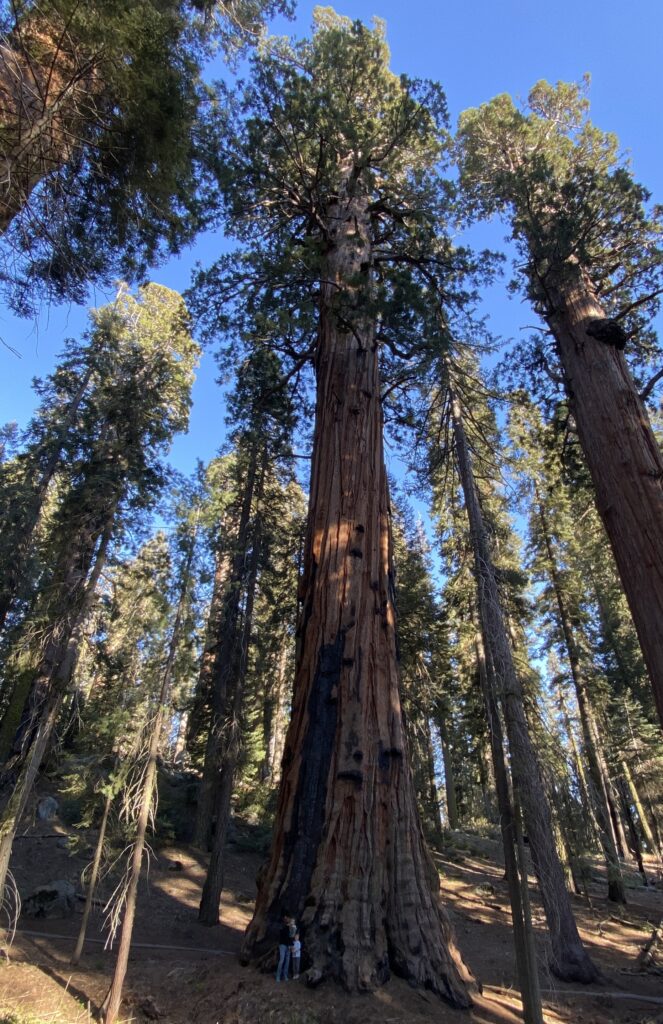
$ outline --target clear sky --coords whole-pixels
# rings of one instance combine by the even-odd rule
[[[663,202],[662,115],[663,0],[632,0],[628,6],[620,0],[556,0],[552,3],[522,0],[346,0],[337,6],[338,12],[369,22],[374,14],[386,20],[394,72],[437,79],[445,87],[453,125],[462,109],[482,103],[502,91],[524,98],[536,80],[578,80],[586,70],[592,74],[592,118],[601,128],[614,131],[632,159],[636,177],[648,187],[656,201]],[[0,344],[0,421],[26,422],[34,403],[30,385],[32,377],[50,372],[65,336],[78,336],[85,325],[85,310],[77,307],[44,309],[38,323],[18,321],[0,306],[0,339],[18,352],[18,356]],[[177,440],[171,459],[182,471],[192,470],[197,457],[208,461],[223,440],[223,415],[212,356],[205,354],[194,390],[194,406],[189,435]],[[527,306],[498,286],[485,299],[493,330],[507,337],[517,337],[521,328],[533,320]],[[209,264],[224,241],[208,234],[192,251],[153,272],[153,280],[183,291],[189,284],[191,268],[196,259]],[[279,21],[275,29],[305,35],[311,23],[312,2],[300,2],[294,27]],[[110,297],[98,292],[90,297],[91,304],[100,305]],[[503,231],[490,232],[491,244],[497,245]]]

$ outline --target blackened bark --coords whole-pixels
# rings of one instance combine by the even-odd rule
[[[391,971],[439,994],[457,1006],[469,1006],[469,974],[459,955],[438,896],[439,879],[423,842],[406,748],[399,690],[387,480],[383,457],[378,357],[373,323],[367,316],[371,259],[368,199],[356,193],[356,180],[350,174],[343,195],[327,210],[328,238],[322,277],[316,367],[317,393],[311,485],[292,718],[287,737],[271,857],[261,879],[255,913],[244,940],[243,957],[259,956],[275,943],[284,906],[298,917],[310,966],[318,975],[336,977],[348,990],[373,990],[388,979]]]

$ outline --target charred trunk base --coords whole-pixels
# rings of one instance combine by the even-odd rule
[[[269,885],[272,898],[268,907],[266,876],[262,881],[256,914],[246,936],[242,952],[243,963],[264,959],[276,943],[283,913],[294,913],[300,930],[307,976],[317,984],[324,979],[333,979],[350,992],[373,992],[387,982],[393,974],[406,980],[413,987],[433,992],[455,1008],[469,1008],[472,1004],[470,992],[476,985],[455,944],[452,929],[440,899],[438,873],[425,847],[416,812],[408,813],[407,808],[414,808],[414,792],[408,800],[381,818],[382,848],[368,855],[369,847],[355,831],[354,841],[339,828],[337,839],[346,850],[341,860],[330,866],[327,859],[331,847],[319,848],[308,885],[302,887],[303,899],[287,902],[287,885]],[[399,779],[391,792],[407,793],[408,774],[400,763],[392,768]],[[289,873],[282,863],[284,881]]]
[[[608,901],[622,905],[626,905],[627,901],[626,899],[622,874],[620,869],[617,875],[613,875],[609,868],[608,877]]]
[[[586,985],[595,984],[601,984],[604,980],[602,973],[591,960],[588,956],[586,951],[582,945],[574,944],[565,949],[562,954],[551,955],[548,965],[552,974],[560,981],[577,983]]]

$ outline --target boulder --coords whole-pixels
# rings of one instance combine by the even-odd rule
[[[42,821],[50,821],[57,817],[59,809],[59,805],[56,799],[50,795],[41,799],[38,804],[36,814],[37,818]]]
[[[76,888],[70,882],[60,879],[38,887],[28,896],[22,900],[22,913],[28,917],[41,918],[62,919],[73,915],[76,902]]]

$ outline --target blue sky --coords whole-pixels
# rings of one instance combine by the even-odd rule
[[[632,160],[636,177],[648,187],[656,201],[663,203],[661,49],[663,38],[663,0],[633,0],[629,6],[615,0],[558,0],[554,3],[519,0],[349,0],[336,6],[340,13],[369,22],[374,14],[386,19],[394,71],[440,80],[447,94],[452,124],[463,109],[486,101],[502,91],[524,98],[536,80],[578,80],[586,70],[592,75],[591,99],[593,120],[602,128],[615,131]],[[66,336],[79,336],[86,323],[85,309],[74,307],[44,309],[38,322],[18,321],[0,306],[0,338],[20,354],[0,344],[0,422],[15,420],[24,425],[35,403],[29,386],[33,376],[49,373]],[[194,405],[189,434],[176,441],[171,460],[186,473],[194,467],[197,457],[208,461],[223,440],[223,413],[212,356],[204,355],[194,390]],[[527,305],[506,295],[505,288],[495,286],[484,302],[494,331],[507,337],[518,337],[520,329],[533,320]],[[224,241],[208,234],[188,253],[153,272],[153,280],[183,291],[189,284],[191,268],[196,260],[209,264],[218,253]],[[307,34],[314,4],[300,1],[294,27],[279,21],[275,30]],[[504,231],[496,228],[484,234],[496,246]],[[90,297],[91,304],[100,305],[110,297],[98,291]]]

